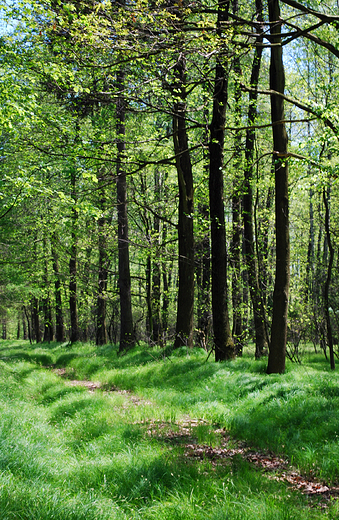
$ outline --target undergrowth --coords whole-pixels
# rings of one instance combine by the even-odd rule
[[[118,358],[116,346],[95,347],[89,344],[45,344],[38,347],[22,342],[0,341],[0,519],[47,520],[115,519],[198,520],[281,520],[338,518],[339,509],[335,501],[323,509],[316,498],[309,498],[273,479],[238,456],[219,462],[189,458],[185,450],[187,442],[219,446],[221,429],[226,429],[234,439],[241,439],[255,448],[269,449],[285,457],[305,475],[310,475],[328,483],[339,481],[339,419],[338,415],[339,383],[337,374],[330,371],[322,359],[311,355],[301,366],[288,363],[286,373],[279,376],[265,374],[266,360],[255,361],[248,355],[230,362],[216,364],[201,350],[188,351],[183,347],[165,358],[163,351],[142,346]],[[90,380],[101,383],[102,389],[90,393],[86,387],[71,385],[51,369],[64,368],[69,379]],[[187,440],[174,433],[190,419],[199,419]]]

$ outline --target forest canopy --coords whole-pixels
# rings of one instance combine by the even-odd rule
[[[133,347],[140,340],[165,349],[196,345],[214,351],[216,362],[240,356],[244,345],[253,341],[256,359],[268,354],[268,373],[284,372],[286,354],[295,358],[300,341],[306,341],[328,353],[333,370],[339,337],[338,218],[338,102],[339,12],[337,2],[280,0],[230,1],[70,1],[52,0],[26,3],[1,1],[0,71],[0,312],[3,339],[16,337],[36,341],[95,341],[97,345],[119,343],[120,354]]]

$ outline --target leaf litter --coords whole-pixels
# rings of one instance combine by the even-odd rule
[[[181,423],[177,422],[175,430],[170,428],[169,424],[152,422],[148,427],[147,433],[152,436],[156,435],[164,440],[170,441],[178,443],[184,439],[192,441],[183,445],[184,451],[184,456],[189,460],[210,460],[213,466],[231,463],[234,456],[238,456],[264,471],[268,478],[274,480],[288,483],[291,488],[309,496],[316,496],[321,497],[327,501],[339,497],[339,486],[331,486],[319,481],[314,477],[301,475],[287,460],[267,450],[255,450],[246,443],[242,441],[238,441],[232,438],[225,429],[215,429],[214,433],[219,435],[221,439],[218,446],[215,447],[209,444],[200,444],[193,441],[196,436],[194,430],[200,424],[207,424],[207,422],[202,420],[193,420],[195,421]]]

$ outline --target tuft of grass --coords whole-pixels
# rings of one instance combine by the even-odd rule
[[[170,358],[164,358],[161,349],[148,350],[143,345],[119,358],[115,346],[107,346],[97,349],[92,345],[43,345],[40,351],[33,345],[0,341],[0,463],[0,519],[125,520],[226,519],[255,520],[336,519],[339,513],[338,504],[332,503],[326,511],[317,506],[317,501],[292,490],[282,482],[271,479],[239,456],[218,461],[188,457],[185,446],[194,444],[216,446],[220,444],[220,429],[226,427],[235,438],[246,440],[254,446],[272,449],[286,456],[303,470],[322,478],[335,481],[338,477],[338,462],[337,375],[324,370],[324,365],[315,359],[306,366],[289,365],[286,374],[279,376],[265,375],[265,361],[255,362],[249,356],[226,363],[206,362],[206,353],[200,350],[173,352]],[[44,367],[36,356],[49,355],[53,365],[63,366],[72,377],[102,382],[103,390],[90,393],[85,387],[73,385]],[[24,352],[28,357],[11,357],[11,353]],[[126,391],[134,389],[136,396]]]

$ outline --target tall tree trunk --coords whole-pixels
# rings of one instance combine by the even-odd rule
[[[203,235],[196,245],[196,274],[198,293],[198,342],[202,348],[207,349],[208,342],[212,321],[210,306],[210,243],[208,230],[202,230]],[[198,211],[201,218],[207,221],[209,217],[208,206],[205,204],[200,204]]]
[[[188,143],[188,138],[186,124],[186,62],[179,39],[177,43],[178,49],[178,59],[174,71],[174,77],[172,89],[176,99],[173,106],[173,138],[179,189],[178,232],[179,256],[178,260],[179,268],[179,282],[177,306],[176,331],[174,348],[186,345],[193,348],[193,321],[194,299],[194,247],[193,224],[194,199],[192,166]],[[182,14],[179,10],[178,17],[180,21]]]
[[[27,328],[25,312],[24,308],[23,306],[21,313],[22,324],[23,332],[23,340],[27,340],[28,338],[27,332]]]
[[[240,193],[243,182],[241,176],[237,173],[241,171],[241,156],[242,152],[241,133],[240,131],[235,134],[235,147],[234,154],[236,175],[233,180],[232,207],[232,237],[230,251],[230,261],[232,268],[232,296],[233,324],[232,333],[235,346],[236,355],[242,355],[243,346],[242,343],[243,339],[242,316],[243,312],[242,303],[242,285],[241,262],[242,237],[241,214],[241,197]],[[241,70],[239,57],[237,55],[234,59],[233,69],[235,74],[235,122],[236,126],[240,126],[241,120],[241,97],[240,78]],[[238,15],[238,0],[233,0],[233,14]]]
[[[44,324],[44,331],[43,342],[47,342],[50,343],[53,339],[53,329],[52,318],[51,305],[49,293],[46,296],[43,301]]]
[[[5,315],[2,319],[2,339],[5,340],[7,339],[7,319]]]
[[[161,270],[159,260],[160,259],[156,258],[153,263],[152,288],[152,301],[153,323],[153,334],[152,338],[154,343],[162,345],[163,341],[163,336],[161,314]]]
[[[89,304],[89,301],[93,301],[94,297],[92,293],[91,287],[93,287],[95,282],[91,277],[92,270],[91,269],[91,259],[92,253],[91,238],[88,236],[89,244],[85,250],[83,267],[81,275],[82,281],[82,287],[80,292],[81,300],[81,308],[79,305],[79,309],[81,317],[81,325],[79,322],[79,333],[80,341],[86,342],[90,339],[96,339],[96,334],[95,327],[93,328],[93,322],[95,319],[93,321],[93,310],[92,305]],[[86,224],[86,226],[90,224]]]
[[[147,319],[146,323],[147,335],[150,341],[153,337],[153,325],[152,292],[152,284],[151,282],[152,278],[151,274],[152,264],[151,252],[147,255],[146,266],[146,292],[147,314]]]
[[[161,270],[159,254],[160,240],[160,220],[158,216],[155,216],[153,225],[156,244],[156,250],[153,264],[152,283],[152,304],[153,326],[153,332],[152,339],[155,344],[163,345],[163,336],[161,314]],[[154,175],[155,200],[160,204],[161,196],[161,179],[160,174],[157,170]]]
[[[48,260],[47,256],[49,255],[47,242],[45,236],[43,239],[43,244],[45,256],[44,269],[43,279],[44,283],[44,288],[46,292],[42,302],[42,305],[44,317],[44,329],[43,342],[47,342],[50,343],[53,339],[53,330],[52,317],[50,297],[49,290],[48,264]]]
[[[69,295],[70,317],[71,330],[70,333],[70,342],[73,343],[80,339],[78,319],[77,296],[77,237],[78,215],[76,207],[77,196],[76,189],[76,171],[75,167],[72,167],[70,172],[71,176],[71,196],[73,203],[71,210],[72,229],[71,234],[71,242],[69,266],[69,273],[70,277],[69,284]]]
[[[260,246],[257,238],[256,247],[256,255],[259,268],[258,269],[260,276],[259,281],[260,293],[263,301],[265,322],[267,324],[267,316],[268,308],[272,309],[272,298],[268,288],[272,285],[272,276],[269,269],[270,255],[273,259],[274,253],[274,247],[269,248],[270,213],[274,204],[274,195],[275,189],[270,185],[267,192],[265,208],[265,215],[257,223],[257,202],[255,205],[255,232],[258,237],[260,234],[261,241]],[[272,160],[272,169],[274,174],[274,160]],[[267,331],[267,340],[269,344],[269,334]]]
[[[210,233],[210,221],[208,201],[204,192],[203,198],[198,206],[198,215],[204,224],[200,226],[200,231],[201,235],[196,246],[196,253],[195,257],[196,269],[196,275],[198,294],[197,316],[198,322],[198,332],[197,337],[199,345],[206,350],[208,350],[208,345],[212,324],[211,299],[210,295],[211,285],[211,256]],[[206,124],[204,132],[203,144],[204,170],[204,176],[208,179],[209,169],[209,130],[208,126],[209,112],[207,108],[204,109],[204,120]],[[205,107],[208,106],[207,94],[204,98]]]
[[[26,306],[23,306],[24,315],[25,315],[27,322],[28,334],[28,338],[30,342],[31,345],[32,343],[32,339],[33,339],[32,335],[31,326],[31,322],[27,311]],[[23,319],[24,321],[24,318]]]
[[[227,262],[225,222],[223,192],[223,152],[225,132],[225,120],[227,100],[228,74],[224,66],[224,62],[227,58],[224,52],[217,57],[213,102],[213,111],[210,129],[210,140],[209,144],[210,162],[209,185],[211,231],[212,273],[212,306],[215,360],[220,361],[234,357],[234,347],[229,322],[227,280]],[[218,5],[218,34],[221,35],[221,23],[228,20],[229,1],[219,0]]]
[[[248,129],[246,133],[245,158],[245,174],[244,183],[243,206],[244,238],[244,246],[251,300],[252,300],[255,334],[255,340],[256,346],[255,355],[256,359],[260,358],[268,347],[268,341],[266,333],[265,320],[265,309],[259,284],[257,257],[256,258],[255,246],[253,216],[253,165],[255,145],[255,129],[253,128],[257,115],[257,101],[258,97],[257,90],[261,65],[262,49],[260,45],[263,39],[260,35],[257,39],[258,46],[255,47],[255,53],[253,61],[250,84],[252,88],[249,94],[248,123]],[[258,21],[262,23],[262,0],[256,0],[256,10],[258,14]]]
[[[309,231],[308,250],[307,254],[306,275],[306,280],[305,297],[306,303],[313,299],[313,288],[314,266],[315,247],[314,226],[313,194],[313,189],[314,188],[310,187],[309,192]],[[307,59],[307,85],[310,92],[311,89],[311,80],[310,59]],[[311,143],[311,123],[312,122],[308,121],[307,125],[307,129],[308,139]],[[309,163],[308,168],[308,174],[311,178],[311,166]],[[308,50],[308,44],[307,47]]]
[[[39,301],[36,297],[32,297],[32,322],[34,333],[34,338],[37,344],[41,342],[41,335],[39,319]]]
[[[323,190],[323,199],[325,207],[325,229],[327,238],[327,242],[329,251],[329,258],[327,270],[327,274],[326,281],[324,287],[324,303],[326,323],[327,343],[329,348],[330,358],[330,365],[332,370],[335,370],[335,365],[333,343],[332,328],[329,310],[329,287],[330,289],[332,271],[334,256],[334,249],[332,243],[330,232],[330,216],[329,201],[326,192],[325,187]]]
[[[20,339],[21,325],[21,312],[18,312],[17,321],[17,338],[15,339],[19,340]]]
[[[290,274],[289,211],[288,184],[288,166],[287,151],[288,139],[285,124],[281,122],[285,119],[284,110],[284,101],[280,96],[272,94],[271,99],[271,118],[273,126],[273,140],[275,163],[275,194],[276,260],[275,283],[273,297],[273,311],[270,348],[267,373],[282,373],[285,369],[288,303]],[[281,26],[279,0],[268,0],[269,18],[271,25],[271,42],[270,89],[284,94],[285,80],[281,41]]]
[[[171,284],[171,280],[173,263],[172,262],[170,269],[164,260],[161,263],[161,270],[163,286],[163,296],[161,313],[163,336],[163,343],[166,344],[168,332],[168,322],[169,312],[170,296],[169,289]],[[162,240],[164,244],[166,242],[167,230],[166,225],[164,222],[162,233]]]
[[[99,257],[98,261],[99,265],[98,282],[97,311],[96,343],[96,345],[103,345],[107,344],[108,338],[107,338],[106,315],[106,297],[109,261],[107,250],[107,219],[105,215],[106,209],[106,200],[104,184],[104,178],[101,174],[99,180],[99,185],[101,185],[99,205],[101,212],[101,216],[98,220],[98,249]]]
[[[128,230],[127,199],[127,193],[126,172],[124,167],[125,155],[125,112],[124,87],[125,77],[124,73],[121,69],[117,74],[117,85],[118,93],[116,106],[117,126],[117,179],[116,183],[117,191],[118,234],[118,260],[119,282],[120,306],[120,340],[119,351],[120,353],[133,347],[135,343],[133,324],[131,296],[131,283],[129,253]]]
[[[59,262],[57,250],[57,236],[56,232],[54,232],[51,239],[51,252],[53,265],[54,277],[54,284],[55,306],[56,337],[55,338],[57,342],[64,342],[65,338],[64,325],[63,311],[62,300],[61,292],[62,288],[60,277],[59,266]]]

